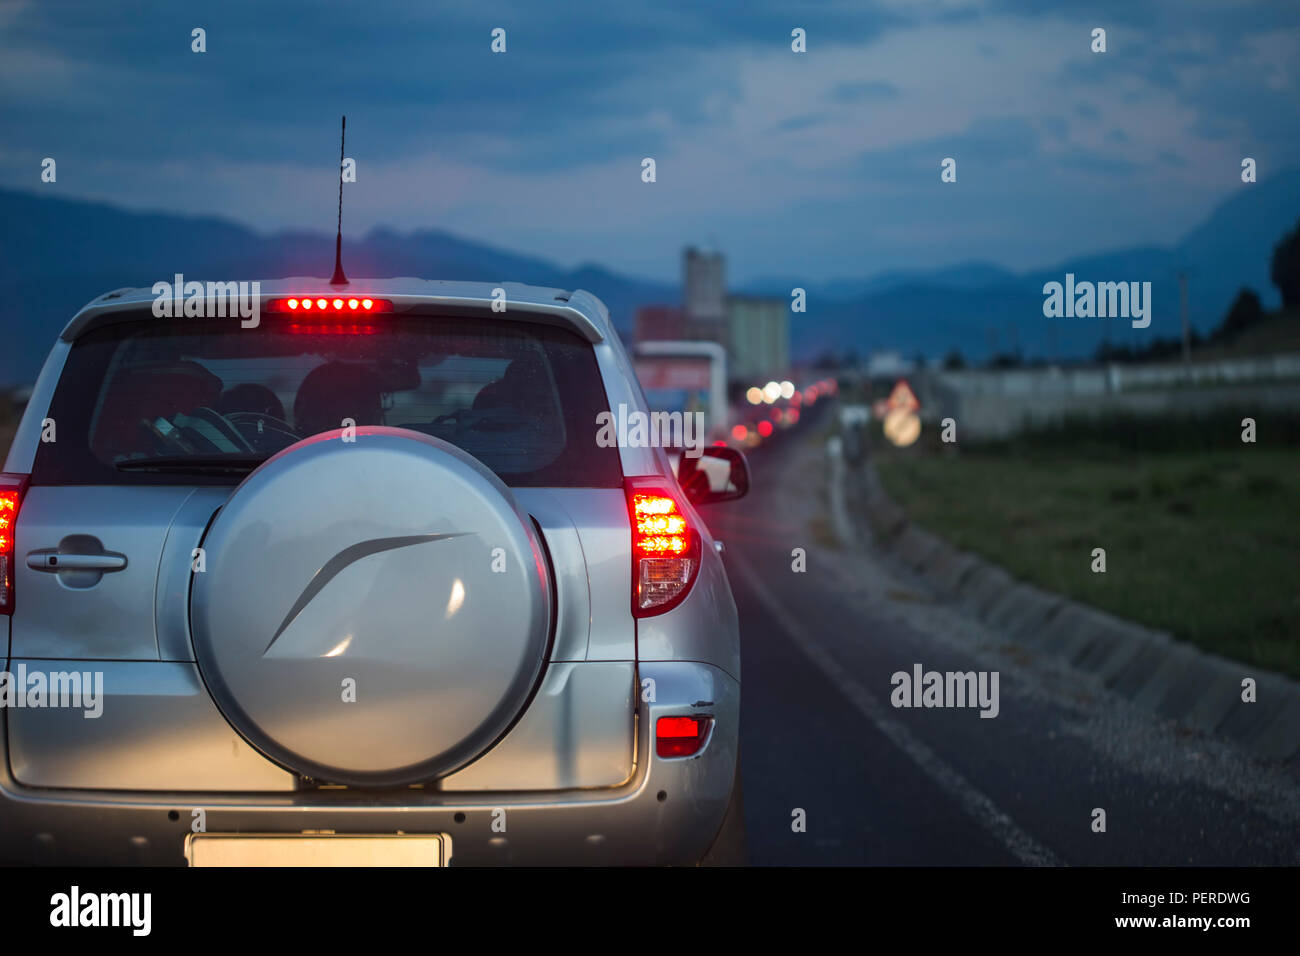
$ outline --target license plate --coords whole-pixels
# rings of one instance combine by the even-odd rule
[[[445,866],[450,854],[450,839],[444,834],[223,834],[188,834],[185,845],[185,854],[190,867],[244,867],[415,866],[432,867]]]

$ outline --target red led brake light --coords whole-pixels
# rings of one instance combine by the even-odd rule
[[[265,307],[266,311],[274,313],[341,315],[347,314],[360,315],[394,311],[392,300],[352,295],[342,297],[332,294],[328,296],[317,296],[302,295],[278,298],[268,300]]]
[[[684,556],[690,549],[692,534],[685,518],[680,512],[674,499],[666,495],[640,492],[633,492],[631,499],[632,505],[634,553],[640,556]]]
[[[14,605],[15,547],[15,532],[19,510],[28,479],[26,475],[0,474],[0,614],[12,614]]]
[[[689,592],[700,567],[701,539],[683,506],[674,482],[658,477],[630,477],[625,480],[625,493],[628,501],[632,551],[632,608],[635,616],[642,617],[664,612],[679,604]]]
[[[12,550],[13,534],[13,527],[16,522],[16,518],[19,501],[18,491],[13,490],[0,490],[0,555],[7,554]]]

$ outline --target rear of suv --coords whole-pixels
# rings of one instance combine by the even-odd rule
[[[156,318],[149,290],[118,290],[92,302],[69,322],[45,363],[0,477],[0,632],[5,657],[0,770],[0,859],[15,863],[172,863],[337,862],[682,864],[719,852],[718,835],[738,832],[739,655],[736,610],[715,544],[692,505],[742,495],[748,478],[737,452],[711,448],[680,484],[664,448],[598,440],[602,412],[649,412],[604,306],[589,292],[402,279],[353,282],[342,291],[313,278],[260,283],[260,322],[218,317]]]

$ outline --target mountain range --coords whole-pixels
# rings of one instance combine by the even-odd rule
[[[1073,358],[1088,356],[1103,339],[1122,345],[1180,334],[1178,271],[1189,274],[1189,321],[1203,333],[1219,323],[1240,287],[1253,287],[1269,307],[1278,301],[1268,276],[1273,245],[1300,219],[1300,171],[1241,187],[1173,247],[1132,246],[1064,261],[1050,268],[1013,273],[991,263],[971,262],[935,269],[911,269],[818,282],[778,277],[746,284],[738,292],[789,297],[794,286],[807,289],[808,312],[790,316],[794,357],[810,358],[828,351],[865,353],[883,349],[938,357],[956,348],[970,360],[1018,348],[1026,357]],[[217,218],[127,211],[110,205],[0,189],[0,282],[7,293],[3,307],[0,384],[29,384],[62,326],[79,307],[102,292],[124,286],[149,286],[180,271],[190,280],[329,274],[333,258],[333,235],[289,231],[263,236],[242,225]],[[540,257],[515,253],[432,229],[403,234],[382,228],[343,243],[348,274],[374,277],[413,276],[484,281],[514,281],[591,291],[604,299],[621,331],[628,333],[637,306],[680,301],[678,285],[624,275],[594,264],[567,269]],[[1152,281],[1152,324],[1142,331],[1119,319],[1044,319],[1043,283],[1062,280],[1069,271],[1082,281]]]

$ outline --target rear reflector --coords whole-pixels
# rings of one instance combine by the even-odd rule
[[[676,757],[691,756],[699,752],[708,734],[711,717],[660,717],[656,723],[656,752],[659,757]]]
[[[633,612],[637,617],[661,613],[675,606],[686,596],[700,566],[700,539],[678,501],[678,493],[662,478],[627,478],[625,484],[632,534]]]
[[[24,475],[0,474],[0,614],[12,614],[14,605],[14,580],[15,534],[18,514],[28,477]]]

